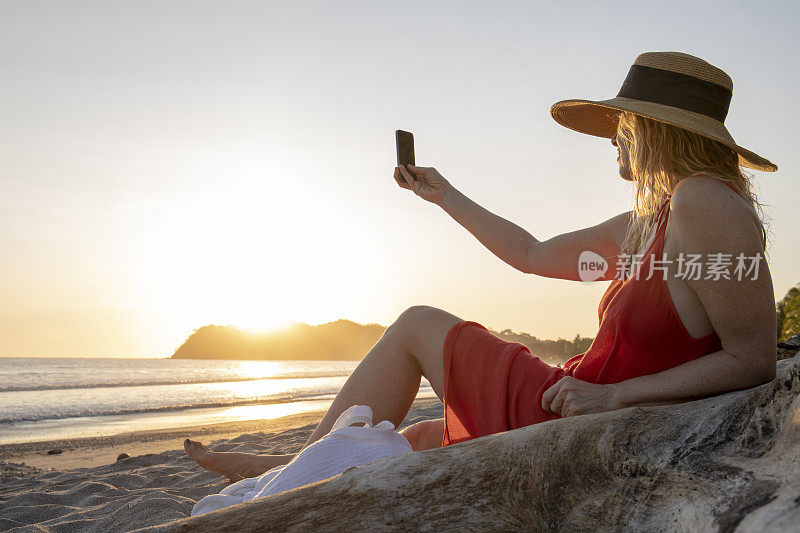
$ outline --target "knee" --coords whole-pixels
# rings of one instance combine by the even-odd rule
[[[391,330],[394,333],[410,329],[414,330],[418,329],[419,325],[429,321],[432,316],[441,310],[434,307],[425,305],[415,305],[408,308],[400,314],[396,320],[387,328],[387,332]]]
[[[462,320],[457,316],[438,308],[426,305],[416,305],[410,307],[400,314],[396,320],[388,327],[384,334],[390,340],[397,343],[405,352],[410,354],[418,360],[437,358],[441,358],[441,345],[452,326]]]
[[[444,419],[435,419],[418,422],[404,429],[400,432],[410,443],[413,451],[421,451],[438,447],[442,445],[444,427]]]

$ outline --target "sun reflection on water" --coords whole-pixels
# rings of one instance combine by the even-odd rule
[[[273,377],[279,374],[282,366],[279,362],[271,361],[237,361],[237,374],[248,377],[255,378],[268,378]]]
[[[317,401],[310,401],[256,405],[240,406],[232,407],[223,411],[219,414],[220,418],[242,421],[249,420],[273,419],[300,413],[321,410],[327,410],[333,400],[319,400]]]
[[[304,378],[282,379],[262,379],[229,383],[228,382],[201,384],[197,386],[208,393],[214,392],[218,394],[225,393],[230,397],[244,398],[248,397],[257,398],[271,397],[278,399],[285,397],[297,397],[300,391],[308,392],[318,390],[323,391],[331,389],[335,390],[342,386],[347,377],[330,377],[326,378]]]

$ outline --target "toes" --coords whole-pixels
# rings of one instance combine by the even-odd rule
[[[195,441],[191,441],[189,438],[184,441],[184,448],[187,453],[193,457],[196,458],[209,450],[199,442]]]
[[[187,442],[191,443],[192,447],[193,447],[200,451],[210,451],[207,447],[200,442],[198,441],[192,441],[188,439],[187,438]]]

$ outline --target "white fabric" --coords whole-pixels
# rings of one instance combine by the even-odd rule
[[[191,517],[254,499],[272,495],[335,476],[354,466],[358,466],[377,459],[411,452],[412,448],[408,441],[396,431],[392,422],[385,420],[372,427],[372,409],[368,406],[352,406],[337,419],[330,432],[303,450],[287,464],[276,467],[256,478],[247,478],[227,487],[217,494],[207,496],[198,501],[191,512]],[[365,423],[363,427],[351,426],[357,423]]]

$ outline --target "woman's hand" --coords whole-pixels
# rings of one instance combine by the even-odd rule
[[[394,178],[400,187],[412,190],[415,194],[428,201],[438,205],[442,204],[445,191],[451,187],[450,183],[433,167],[419,167],[407,164],[408,170],[403,166],[395,167],[394,174]]]
[[[546,411],[552,412],[565,417],[614,410],[624,407],[618,397],[616,384],[597,384],[579,380],[570,376],[565,376],[545,391],[542,397],[542,408]]]

